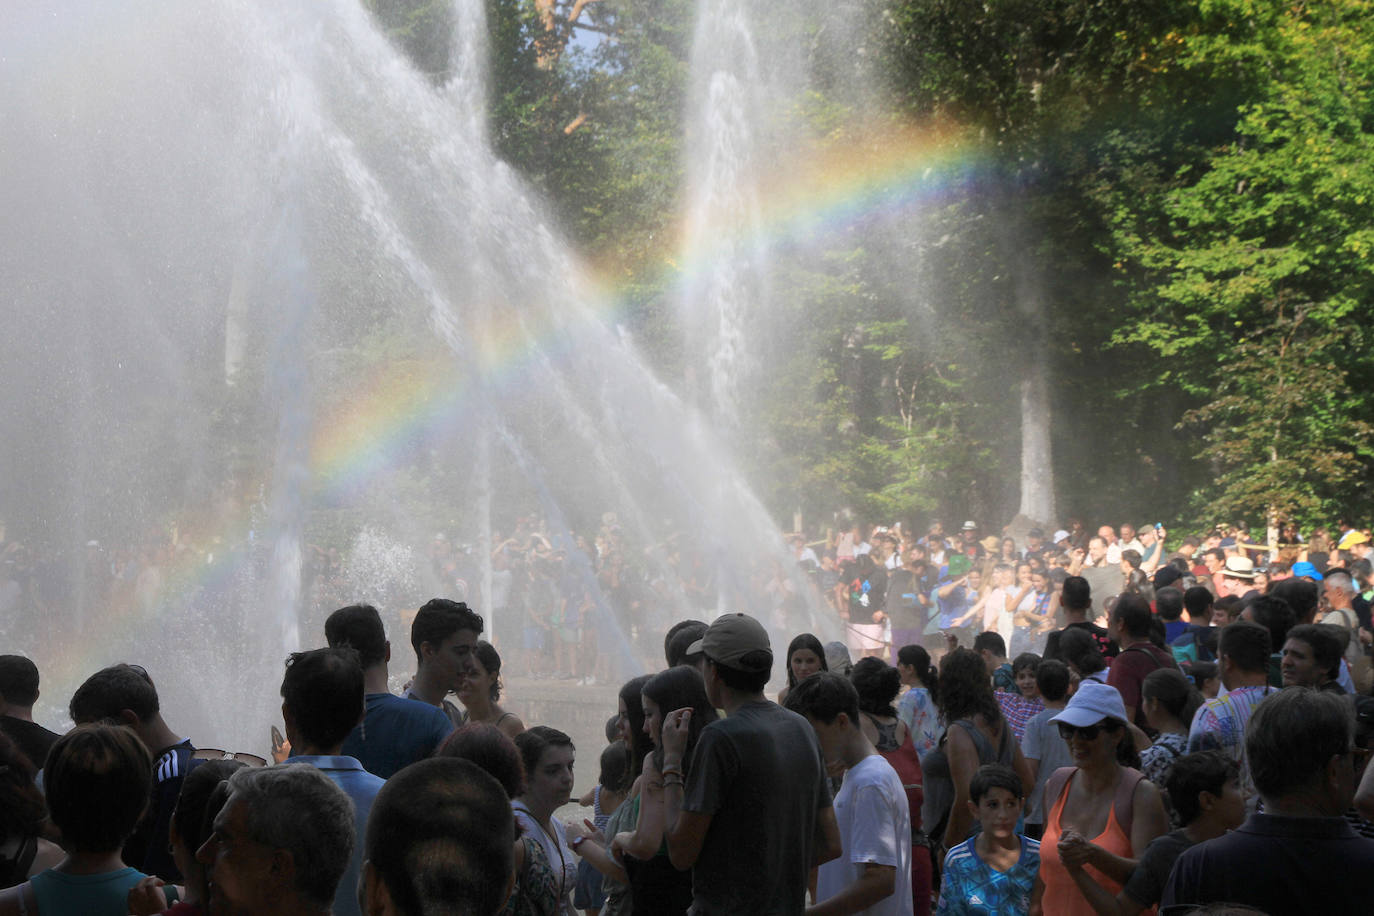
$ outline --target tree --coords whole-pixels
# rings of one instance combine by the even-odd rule
[[[1200,456],[1215,470],[1215,482],[1196,496],[1214,515],[1312,522],[1352,508],[1351,501],[1369,505],[1370,493],[1364,469],[1373,455],[1374,403],[1367,394],[1373,373],[1366,320],[1374,286],[1370,254],[1374,239],[1374,106],[1374,19],[1368,2],[1339,0],[1275,8],[1263,37],[1268,76],[1253,100],[1240,106],[1235,139],[1200,166],[1182,173],[1182,187],[1165,198],[1163,231],[1126,247],[1153,282],[1137,290],[1138,318],[1116,332],[1121,343],[1142,344],[1167,361],[1169,375],[1202,403],[1180,419],[1200,435]],[[1234,44],[1200,40],[1189,61],[1204,66],[1234,55]]]

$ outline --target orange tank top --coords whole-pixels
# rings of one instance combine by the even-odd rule
[[[1047,817],[1040,849],[1040,876],[1044,886],[1043,913],[1058,916],[1095,916],[1093,908],[1079,890],[1059,857],[1057,845],[1062,833],[1061,816],[1076,772],[1069,778]],[[1118,822],[1113,804],[1103,833],[1089,840],[1114,855],[1126,858],[1134,858],[1130,838],[1123,830]],[[1084,870],[1114,897],[1121,891],[1123,886],[1088,864]]]

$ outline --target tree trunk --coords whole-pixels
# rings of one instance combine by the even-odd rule
[[[1021,384],[1021,434],[1020,505],[1019,514],[1042,524],[1054,526],[1057,522],[1051,440],[1051,419],[1048,377],[1048,369],[1043,350],[1039,350],[1027,363]]]

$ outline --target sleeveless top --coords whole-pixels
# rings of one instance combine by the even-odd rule
[[[606,894],[606,901],[601,911],[602,916],[629,916],[633,909],[631,888],[628,884],[624,884],[609,876],[603,876],[603,888]],[[608,843],[620,832],[633,831],[637,825],[640,806],[640,797],[636,796],[622,803],[609,817],[605,834]]]
[[[0,845],[0,889],[12,887],[24,883],[27,879],[28,871],[36,857],[37,849],[37,836],[13,837]]]
[[[34,876],[30,881],[37,907],[37,916],[59,916],[79,913],[85,916],[128,916],[128,893],[145,875],[129,866],[113,872],[85,875],[73,875],[49,869]],[[21,895],[21,913],[24,908]]]
[[[899,746],[896,736],[898,720],[890,724],[884,724],[878,721],[876,717],[868,713],[863,714],[877,731],[878,739],[874,748],[880,752],[886,752],[898,750]]]
[[[1058,916],[1094,916],[1095,911],[1080,891],[1060,859],[1057,846],[1062,833],[1061,817],[1076,771],[1067,781],[1046,818],[1044,835],[1041,840],[1041,858],[1040,875],[1045,887],[1042,900],[1043,912]],[[1117,820],[1115,803],[1113,803],[1103,833],[1088,840],[1117,856],[1134,859],[1130,838]],[[1114,898],[1122,889],[1123,885],[1113,880],[1089,864],[1084,870]],[[1129,775],[1123,771],[1122,779]]]
[[[948,760],[944,747],[950,729],[957,725],[968,733],[976,748],[980,765],[995,763],[1013,766],[1016,748],[1011,738],[1011,727],[1004,721],[999,723],[1001,731],[996,747],[970,719],[958,719],[948,727],[937,748],[926,755],[921,764],[924,774],[924,795],[920,819],[928,835],[937,843],[941,841],[947,822],[955,792]]]
[[[515,885],[501,913],[505,916],[553,916],[557,909],[559,897],[559,884],[542,845],[535,837],[524,835],[519,839],[524,847],[524,867],[516,875]]]

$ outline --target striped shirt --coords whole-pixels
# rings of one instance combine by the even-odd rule
[[[1267,685],[1239,687],[1223,696],[1207,701],[1196,713],[1190,727],[1187,753],[1220,749],[1237,762],[1240,768],[1240,783],[1242,791],[1253,810],[1256,793],[1251,781],[1244,746],[1245,729],[1255,707],[1276,689]]]

